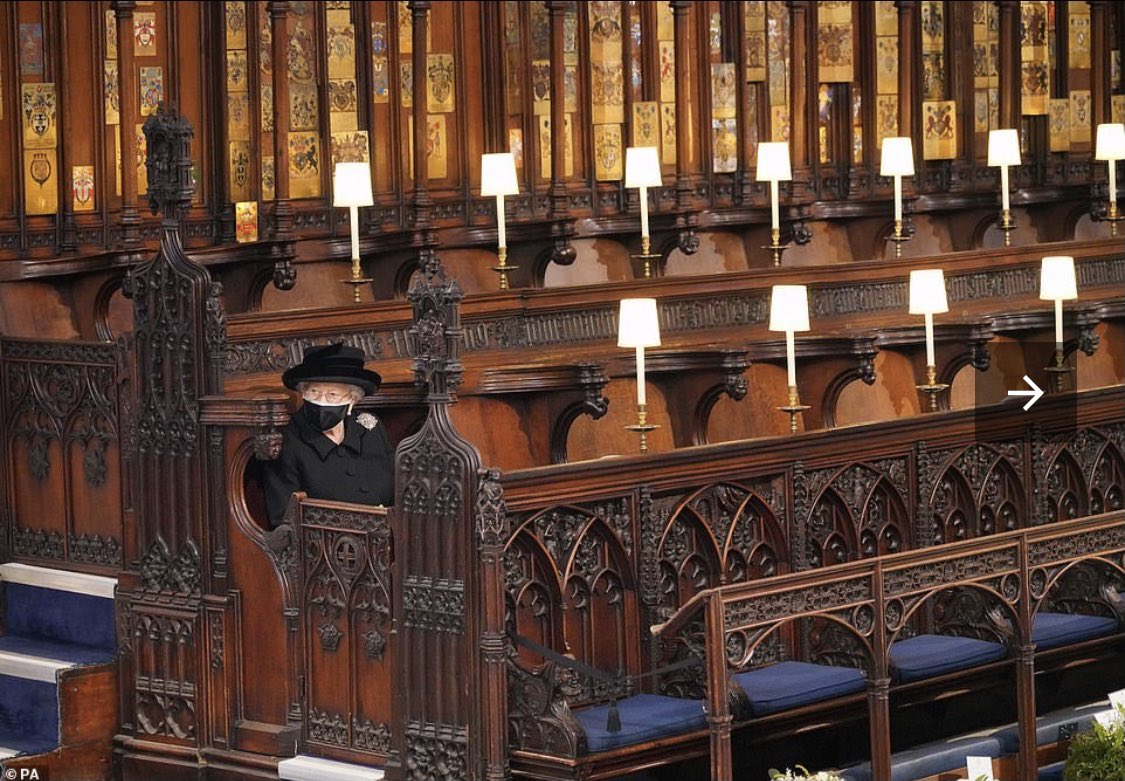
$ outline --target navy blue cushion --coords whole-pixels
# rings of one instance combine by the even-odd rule
[[[621,724],[620,732],[608,732],[606,728],[609,705],[593,707],[573,712],[586,734],[588,752],[594,753],[630,745],[662,737],[689,732],[707,726],[702,700],[683,699],[651,694],[638,694],[616,702]]]
[[[1036,738],[1038,747],[1058,742],[1078,732],[1088,730],[1093,721],[1096,713],[1106,709],[1106,702],[1102,700],[1098,702],[1064,708],[1038,717],[1036,723]],[[1015,754],[1019,748],[1019,736],[1018,725],[1010,724],[993,733],[999,740],[1004,754]]]
[[[9,582],[4,584],[6,602],[5,619],[5,633],[11,635],[19,635],[101,648],[111,651],[116,651],[114,599]]]
[[[0,731],[9,735],[17,735],[26,744],[57,746],[59,738],[58,691],[56,682],[44,682],[0,674]]]
[[[1118,625],[1115,619],[1107,617],[1047,612],[1034,615],[1032,640],[1039,650],[1047,649],[1108,635],[1117,631]]]
[[[755,715],[763,715],[860,691],[866,686],[862,671],[854,668],[822,665],[796,661],[788,661],[734,675],[734,680],[746,694],[750,702],[751,712]]]
[[[1038,769],[1038,781],[1063,781],[1063,773],[1065,766],[1065,759]]]
[[[912,781],[941,773],[964,768],[966,755],[994,757],[1001,756],[1000,743],[995,737],[985,735],[957,738],[926,744],[910,750],[897,753],[892,756],[892,781]],[[839,775],[847,781],[872,781],[870,761],[842,770]]]
[[[890,650],[890,658],[895,680],[902,682],[926,678],[1002,659],[1007,655],[1006,645],[970,638],[941,635],[921,635],[893,643]]]

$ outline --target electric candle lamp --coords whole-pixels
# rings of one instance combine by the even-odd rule
[[[1073,300],[1077,298],[1076,278],[1073,258],[1068,256],[1051,256],[1043,258],[1041,270],[1040,299],[1054,301],[1055,307],[1055,336],[1057,365],[1061,365],[1061,360],[1063,349],[1063,326],[1062,317],[1064,300]]]
[[[948,386],[936,382],[936,366],[934,342],[933,314],[949,312],[942,269],[911,270],[909,288],[909,314],[923,314],[925,319],[925,329],[927,372],[927,383],[917,387],[930,396],[930,411],[937,411],[937,395]]]
[[[498,233],[498,265],[491,268],[500,274],[500,289],[508,289],[508,272],[517,267],[507,265],[506,220],[504,201],[504,196],[518,194],[519,190],[514,157],[511,153],[491,153],[482,155],[481,192],[482,196],[495,196]]]
[[[788,406],[779,408],[790,414],[790,432],[796,432],[796,415],[809,407],[799,404],[795,370],[795,331],[810,331],[808,312],[807,287],[803,285],[776,285],[772,287],[769,326],[769,331],[784,332],[786,336]]]
[[[1013,227],[1010,217],[1010,199],[1009,190],[1008,167],[1012,165],[1020,165],[1021,161],[1018,131],[1014,129],[1001,129],[989,131],[988,154],[988,166],[1000,166],[1001,172],[1002,220],[1001,227],[1005,232],[1005,245],[1009,243],[1008,233]]]
[[[358,226],[358,207],[373,205],[373,198],[369,163],[360,162],[342,162],[335,165],[333,177],[333,206],[349,208],[351,249],[352,279],[342,281],[353,286],[353,299],[357,304],[360,300],[360,286],[373,280],[363,277],[360,264]]]
[[[657,427],[647,423],[645,367],[644,349],[661,345],[656,298],[637,298],[635,299],[622,299],[620,303],[618,347],[635,347],[637,370],[637,407],[638,423],[625,428],[638,432],[640,436],[640,452],[647,452],[646,433]]]
[[[901,257],[901,243],[903,239],[902,196],[902,176],[913,176],[915,172],[911,139],[907,137],[889,137],[882,140],[880,175],[885,177],[890,176],[894,178],[894,227],[895,253],[896,257]]]
[[[792,174],[788,144],[784,142],[760,142],[758,146],[758,156],[756,168],[756,180],[770,182],[771,208],[771,243],[768,248],[773,252],[774,265],[780,265],[781,254],[779,208],[779,181],[783,180],[788,181],[792,179]]]
[[[1116,236],[1116,221],[1118,217],[1116,189],[1116,164],[1118,160],[1125,159],[1125,124],[1115,123],[1111,124],[1099,124],[1097,128],[1095,157],[1099,160],[1107,161],[1109,202],[1108,217],[1111,221],[1111,228]]]
[[[625,179],[625,188],[638,188],[641,216],[642,254],[646,256],[650,253],[650,239],[647,188],[658,187],[662,185],[660,161],[657,148],[653,146],[631,147],[626,149]],[[645,277],[650,276],[651,270],[646,258]]]

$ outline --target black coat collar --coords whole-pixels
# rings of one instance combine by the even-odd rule
[[[362,453],[362,439],[367,430],[355,420],[355,416],[349,415],[344,419],[344,437],[339,446],[321,431],[312,426],[303,415],[298,412],[292,418],[303,441],[316,452],[322,461],[326,460],[337,447],[345,447],[357,454]]]

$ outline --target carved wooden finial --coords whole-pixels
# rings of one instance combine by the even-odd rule
[[[158,106],[156,114],[150,117],[143,125],[147,146],[147,168],[149,205],[154,214],[161,213],[165,220],[178,223],[184,212],[190,205],[194,190],[190,144],[195,132],[190,121],[179,116],[174,106],[166,106],[162,101]]]

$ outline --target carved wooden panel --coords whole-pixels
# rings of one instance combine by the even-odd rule
[[[115,568],[122,564],[121,475],[117,391],[117,350],[115,345],[92,343],[63,343],[4,340],[0,348],[2,359],[3,407],[7,424],[4,437],[11,487],[6,503],[13,525],[13,554],[18,558],[59,560],[80,566]]]
[[[920,450],[919,479],[918,541],[923,545],[936,544],[1021,528],[1028,524],[1026,496],[1025,465],[1026,456],[1022,442],[1006,442],[993,445],[978,444],[966,448],[935,451]]]
[[[338,510],[308,506],[302,515],[301,536],[303,568],[301,607],[304,641],[302,668],[306,677],[304,732],[307,745],[314,750],[318,746],[354,751],[354,761],[371,761],[373,756],[385,759],[391,751],[391,727],[391,536],[385,513]]]
[[[555,507],[518,520],[505,559],[508,566],[507,599],[510,624],[527,637],[560,640],[580,660],[606,672],[635,671],[639,661],[635,644],[623,643],[619,639],[639,630],[637,620],[639,604],[635,579],[633,515],[632,502],[623,496],[588,505]],[[597,699],[608,694],[604,683],[582,679],[579,700]]]
[[[833,467],[800,473],[794,480],[795,512],[791,547],[793,559],[803,567],[814,567],[903,550],[910,547],[911,535],[908,462],[907,458],[891,458],[877,461],[851,464],[842,468]]]
[[[1084,428],[1065,440],[1055,440],[1038,444],[1036,454],[1045,484],[1040,488],[1046,520],[1060,520],[1119,508],[1123,502],[1122,493],[1125,482],[1125,425],[1116,424],[1099,429]]]

